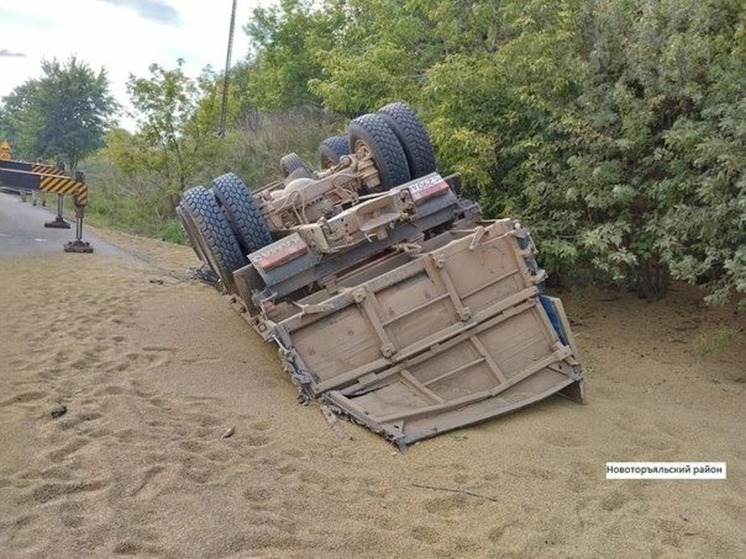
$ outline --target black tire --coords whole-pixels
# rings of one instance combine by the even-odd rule
[[[296,179],[301,178],[308,178],[313,179],[314,177],[313,173],[306,168],[298,168],[293,171],[287,176],[285,177],[284,181],[286,185]]]
[[[187,210],[180,204],[176,207],[177,216],[189,238],[190,243],[195,253],[202,264],[200,268],[195,271],[195,277],[201,281],[210,285],[214,286],[220,282],[220,278],[213,272],[212,267],[205,254],[201,239],[192,219]]]
[[[198,189],[205,190],[203,186],[198,186],[183,192],[181,202],[177,205],[176,212],[190,240],[193,249],[202,263],[212,268],[212,264],[208,259],[203,237],[190,213],[190,210],[185,202],[186,198],[193,195],[193,190]]]
[[[176,208],[176,213],[181,224],[186,234],[195,253],[200,261],[204,264],[209,266],[209,263],[207,259],[193,221],[185,208],[184,208],[181,203]]]
[[[350,124],[348,129],[350,137],[350,148],[353,153],[361,149],[366,149],[372,153],[381,181],[381,190],[388,190],[395,186],[405,183],[410,180],[409,168],[403,146],[383,117],[376,114],[366,114],[353,120]]]
[[[414,110],[405,103],[401,102],[395,102],[382,107],[378,112],[387,122],[400,141],[404,149],[408,162],[410,173],[412,179],[418,178],[433,172],[436,170],[435,152],[426,129]]]
[[[182,201],[183,208],[189,215],[202,242],[202,247],[205,257],[213,270],[229,291],[235,291],[232,272],[246,265],[247,261],[229,225],[225,215],[219,206],[213,194],[202,186],[198,186],[185,192]]]
[[[310,170],[304,160],[300,156],[295,153],[291,153],[282,157],[280,161],[280,167],[284,178],[287,178],[290,174],[299,169],[303,169],[310,174]]]
[[[213,179],[213,192],[227,219],[228,223],[244,254],[249,254],[266,246],[272,242],[271,234],[267,223],[250,191],[239,177],[232,173],[228,173]]]
[[[327,169],[333,167],[338,164],[342,155],[350,155],[350,143],[348,135],[340,135],[327,138],[320,144],[319,149],[320,160],[322,169]]]

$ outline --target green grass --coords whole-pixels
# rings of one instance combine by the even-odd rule
[[[87,212],[86,217],[87,221],[95,227],[105,228],[141,236],[158,239],[176,244],[185,245],[189,243],[187,236],[177,219],[169,220],[157,223],[150,223],[145,220],[123,220],[116,217],[105,215],[101,215],[94,212]]]
[[[743,332],[738,328],[725,326],[721,326],[713,330],[697,335],[692,341],[692,346],[697,353],[702,357],[720,355],[728,352],[733,349],[738,345],[739,341],[743,341]]]

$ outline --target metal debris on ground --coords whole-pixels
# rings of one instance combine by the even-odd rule
[[[67,413],[68,409],[65,405],[58,405],[53,408],[50,413],[53,419],[57,419]]]
[[[235,428],[234,427],[230,427],[222,434],[221,439],[225,439],[229,438],[233,436],[235,432]]]

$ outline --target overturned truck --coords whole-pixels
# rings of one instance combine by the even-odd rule
[[[483,220],[478,205],[460,196],[460,177],[438,175],[429,136],[415,112],[405,103],[393,103],[350,122],[347,135],[328,138],[320,147],[322,169],[314,171],[296,154],[288,154],[279,163],[285,179],[251,192],[235,174],[216,177],[210,189],[199,186],[185,192],[177,211],[197,256],[227,295],[231,304],[264,340],[276,342],[285,368],[304,399],[317,401],[328,411],[369,427],[402,448],[414,442],[507,413],[558,393],[581,403],[583,399],[583,379],[577,347],[560,300],[543,293],[544,272],[536,262],[536,250],[529,231],[512,219]]]

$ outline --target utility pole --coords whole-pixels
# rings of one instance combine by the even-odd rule
[[[237,3],[237,0],[233,0],[232,5],[228,42],[224,75],[220,120],[218,131],[218,136],[222,138],[225,136],[226,120],[228,96],[229,84],[229,75],[232,52],[232,47],[235,24],[235,19]]]

